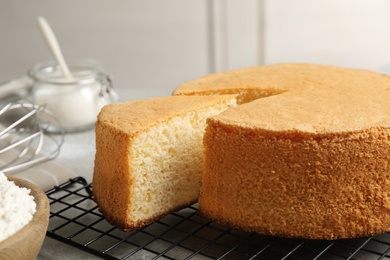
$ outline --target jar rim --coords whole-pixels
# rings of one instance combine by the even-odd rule
[[[104,69],[102,65],[99,61],[92,59],[87,59],[79,59],[69,60],[68,65],[69,69],[73,75],[74,79],[68,80],[61,76],[62,72],[61,68],[58,63],[52,60],[48,61],[44,61],[34,65],[32,69],[28,70],[27,75],[35,81],[43,83],[47,83],[55,85],[85,84],[89,84],[98,81],[102,80],[104,76]]]

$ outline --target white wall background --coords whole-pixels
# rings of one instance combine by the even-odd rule
[[[146,88],[159,94],[169,94],[179,84],[220,69],[225,69],[229,67],[221,63],[234,63],[232,58],[228,58],[227,40],[234,35],[229,35],[226,29],[227,18],[225,12],[236,12],[237,18],[245,17],[236,23],[246,29],[236,32],[235,35],[245,34],[239,41],[230,40],[236,49],[241,49],[245,54],[239,56],[237,64],[246,67],[245,56],[251,59],[251,65],[257,64],[257,58],[252,56],[258,47],[255,41],[257,21],[252,18],[258,15],[256,0],[249,1],[239,10],[228,10],[228,5],[223,1],[161,0],[157,1],[149,0],[114,0],[110,1],[82,0],[53,1],[47,0],[26,1],[22,0],[0,0],[0,35],[1,39],[0,58],[0,83],[23,74],[35,64],[52,58],[39,32],[36,21],[37,16],[45,16],[55,33],[67,59],[84,57],[98,59],[103,63],[108,73],[113,76],[115,88],[130,88],[137,89]],[[242,1],[230,1],[240,7],[237,3]],[[218,37],[213,35],[218,32]]]
[[[278,0],[267,0],[265,6],[265,52],[265,63],[284,62],[316,62],[351,67],[374,69],[380,68],[390,62],[390,1],[384,0],[333,0],[321,1],[299,0],[290,1]]]
[[[133,0],[127,1],[115,0],[111,1],[79,0],[56,1],[46,0],[31,1],[17,0],[0,0],[0,33],[1,37],[0,60],[0,82],[12,77],[19,76],[38,62],[52,58],[38,30],[35,17],[42,15],[48,20],[56,34],[65,55],[67,59],[85,57],[99,59],[104,65],[108,73],[113,74],[115,86],[123,88],[166,88],[171,87],[188,78],[198,76],[207,72],[207,60],[205,54],[207,50],[207,27],[206,6],[205,1],[188,1],[173,0],[167,1]]]
[[[326,1],[298,0],[289,1],[285,0],[158,0],[113,0],[109,1],[95,0],[72,0],[62,1],[40,0],[29,1],[21,0],[0,0],[0,83],[20,76],[35,64],[52,58],[39,33],[35,18],[40,15],[46,17],[55,32],[67,59],[84,57],[99,59],[105,66],[107,72],[114,76],[115,88],[148,89],[156,95],[169,94],[177,85],[205,74],[241,67],[280,62],[313,62],[360,68],[377,69],[390,63],[390,0],[330,0]]]

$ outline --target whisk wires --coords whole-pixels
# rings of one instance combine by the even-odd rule
[[[46,130],[49,125],[57,124],[57,126],[61,126],[59,122],[52,113],[43,106],[34,105],[26,101],[19,101],[6,104],[0,111],[0,171],[6,173],[23,169],[55,158],[59,154],[64,138],[64,132],[57,134],[49,134]]]

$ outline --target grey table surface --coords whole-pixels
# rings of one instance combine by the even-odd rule
[[[88,182],[92,182],[94,156],[95,154],[95,133],[93,129],[87,131],[78,133],[66,134],[59,156],[55,160],[67,167],[78,175],[84,177]],[[55,259],[82,259],[86,260],[99,258],[89,253],[49,237],[46,237],[37,258],[38,260]],[[122,102],[130,100],[142,99],[152,97],[165,96],[170,95],[170,90],[165,89],[121,89],[117,90]]]

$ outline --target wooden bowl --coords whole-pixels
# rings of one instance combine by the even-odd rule
[[[0,242],[0,259],[36,259],[44,240],[48,226],[50,210],[50,207],[48,199],[45,193],[37,186],[25,180],[13,177],[8,177],[8,180],[14,181],[17,186],[27,188],[31,190],[30,195],[32,195],[36,204],[36,211],[32,219],[28,224],[11,236]]]

